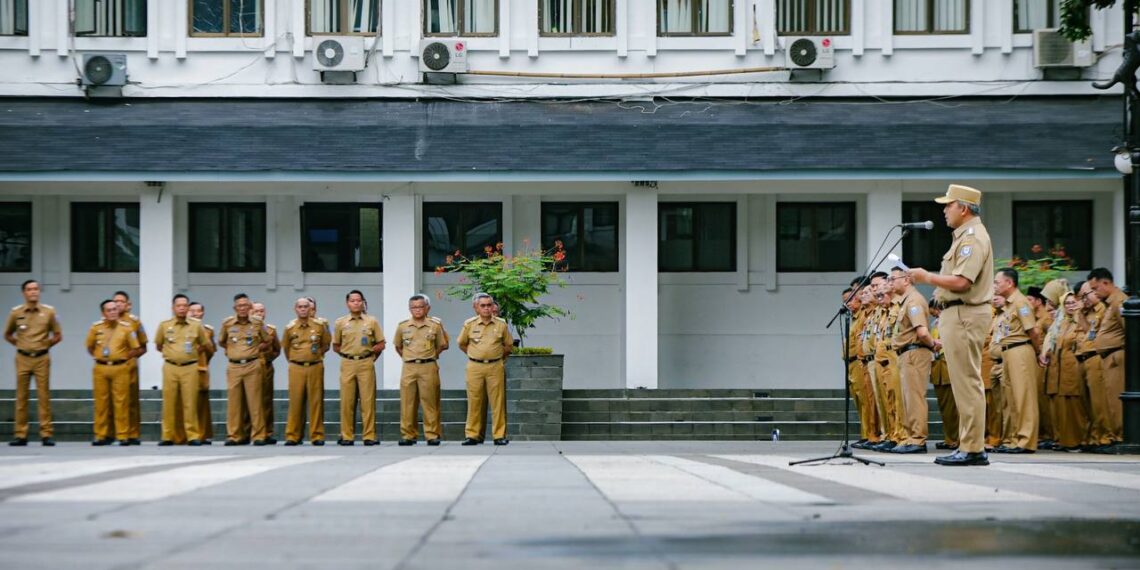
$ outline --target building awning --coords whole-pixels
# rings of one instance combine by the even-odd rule
[[[154,179],[243,177],[249,179],[301,177],[402,177],[443,176],[474,180],[513,175],[544,177],[587,177],[608,174],[633,180],[690,175],[763,178],[777,173],[801,173],[819,177],[860,175],[919,177],[925,172],[1057,173],[1074,177],[1115,175],[1110,149],[1121,140],[1121,97],[1052,97],[1048,98],[958,99],[916,102],[867,100],[576,102],[537,101],[511,102],[357,100],[140,99],[93,102],[79,99],[8,99],[0,101],[0,180],[69,179],[78,176]]]

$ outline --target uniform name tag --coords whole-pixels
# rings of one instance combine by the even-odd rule
[[[102,353],[104,357],[104,358],[109,357],[110,351],[109,347],[104,347]]]
[[[362,337],[361,340],[361,347],[365,347],[369,346],[368,339],[367,337]]]
[[[187,355],[192,353],[192,342],[188,340],[184,343],[184,351]]]

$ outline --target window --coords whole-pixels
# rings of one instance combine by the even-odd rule
[[[850,0],[777,0],[777,30],[779,35],[849,35],[850,9]]]
[[[618,272],[618,202],[595,203],[577,202],[560,203],[546,202],[542,204],[542,248],[551,249],[557,239],[563,243],[566,254],[565,264],[558,267],[577,272]]]
[[[380,13],[380,0],[309,0],[309,35],[346,35],[359,34],[374,35],[379,31]]]
[[[0,35],[17,36],[24,36],[28,35],[28,0],[0,0]]]
[[[301,208],[302,240],[302,269],[306,272],[382,272],[381,206],[377,204],[306,204]]]
[[[266,242],[266,212],[264,203],[190,203],[189,208],[190,272],[265,272]]]
[[[0,272],[31,272],[31,226],[32,206],[30,202],[10,203],[0,203]]]
[[[82,272],[137,272],[139,268],[139,205],[135,203],[77,203],[71,203],[71,271]]]
[[[446,36],[450,35],[473,36],[492,36],[498,33],[498,0],[424,0],[424,33],[429,36]]]
[[[903,221],[910,222],[932,221],[934,225],[933,229],[912,231],[903,241],[903,260],[908,266],[924,268],[936,272],[940,271],[942,258],[952,242],[952,229],[946,225],[942,205],[929,200],[903,202]]]
[[[615,34],[615,0],[539,0],[540,18],[540,33],[545,36],[594,35],[610,36]]]
[[[1050,255],[1052,250],[1061,249],[1069,258],[1077,270],[1092,269],[1092,201],[1014,201],[1013,206],[1014,254],[1024,259],[1035,259]]]
[[[732,31],[732,0],[657,0],[658,8],[658,35],[666,36],[730,35]]]
[[[481,203],[452,203],[430,202],[423,204],[424,258],[423,266],[425,271],[431,271],[438,267],[446,264],[446,258],[458,251],[466,257],[483,256],[486,247],[494,248],[498,242],[502,241],[502,206],[501,202]]]
[[[840,272],[855,271],[855,247],[856,239],[855,228],[856,206],[853,202],[834,203],[777,203],[777,272]]]
[[[106,37],[147,36],[147,23],[146,0],[74,0],[75,36],[99,36]]]
[[[191,35],[210,37],[241,36],[260,36],[263,32],[263,0],[190,0]]]
[[[736,271],[736,203],[659,203],[659,222],[658,265],[661,272],[719,272]]]
[[[1029,33],[1036,29],[1055,28],[1060,26],[1061,0],[1014,0],[1013,5],[1014,32],[1019,33]]]
[[[968,20],[968,0],[894,0],[894,32],[900,34],[954,34],[967,33],[969,28]]]

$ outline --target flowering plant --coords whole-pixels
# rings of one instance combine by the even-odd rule
[[[1064,277],[1064,273],[1076,270],[1071,258],[1067,254],[1062,245],[1056,245],[1047,252],[1040,244],[1036,244],[1031,247],[1029,259],[1023,259],[1016,255],[1011,258],[995,260],[995,264],[998,268],[1011,267],[1019,272],[1019,289],[1026,290],[1031,286],[1042,287],[1050,281]]]
[[[459,284],[447,288],[448,296],[469,300],[478,292],[490,294],[499,305],[499,315],[513,328],[522,345],[528,330],[535,327],[536,321],[543,318],[557,318],[571,316],[566,308],[540,302],[540,298],[548,292],[551,286],[566,287],[558,272],[564,265],[566,255],[562,242],[557,240],[550,250],[529,247],[529,240],[524,240],[524,248],[513,256],[505,252],[503,243],[484,247],[484,256],[467,258],[459,250],[446,258],[446,264],[435,269],[436,274],[461,273]]]

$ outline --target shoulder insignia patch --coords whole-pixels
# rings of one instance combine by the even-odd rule
[[[971,227],[970,229],[969,227],[965,233],[967,235],[974,235],[975,233],[975,229]]]
[[[918,315],[920,310],[921,309],[917,306],[911,306],[909,310],[909,314],[913,316]]]
[[[1031,312],[1030,308],[1027,306],[1022,306],[1019,310],[1019,314],[1022,316],[1028,316],[1032,313]]]
[[[972,253],[972,246],[963,246],[959,253],[960,257],[969,257]]]

